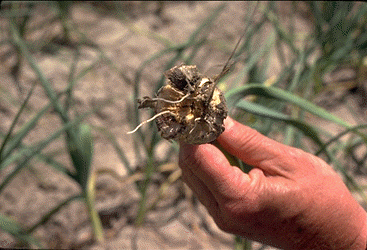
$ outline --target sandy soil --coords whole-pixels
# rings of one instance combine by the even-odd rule
[[[104,108],[86,120],[95,127],[105,127],[116,137],[119,144],[127,155],[132,166],[144,167],[144,159],[136,159],[132,146],[134,137],[125,133],[131,129],[127,119],[128,105],[133,101],[132,92],[134,75],[138,67],[155,53],[165,48],[165,41],[154,38],[155,34],[173,43],[180,43],[187,40],[192,33],[213,10],[223,2],[164,2],[162,6],[157,2],[122,2],[118,4],[123,12],[116,13],[113,3],[74,3],[70,11],[70,19],[76,27],[103,50],[117,69],[111,71],[111,65],[103,61],[98,61],[93,67],[76,85],[74,99],[76,110],[80,112],[86,111],[98,105],[104,104]],[[102,244],[94,243],[86,207],[82,202],[74,202],[65,207],[44,225],[35,231],[35,235],[49,248],[131,249],[233,249],[233,237],[219,230],[208,215],[206,211],[192,196],[191,192],[179,181],[172,187],[167,196],[159,205],[157,209],[148,214],[147,221],[143,227],[136,228],[133,224],[138,208],[139,196],[135,186],[126,180],[119,181],[106,174],[99,174],[97,181],[97,205],[105,230],[106,242]],[[0,195],[0,209],[3,214],[13,217],[25,227],[33,225],[42,215],[62,201],[80,191],[77,185],[64,176],[51,169],[38,161],[32,161],[27,169],[24,169]],[[213,75],[219,72],[244,28],[244,22],[250,2],[228,2],[209,33],[208,42],[199,53],[194,62],[203,73]],[[53,22],[42,29],[27,33],[27,38],[31,41],[42,41],[41,50],[35,49],[34,57],[44,73],[57,91],[62,91],[67,85],[70,69],[75,52],[72,46],[60,43],[61,26],[59,22]],[[0,84],[1,90],[0,109],[1,131],[6,131],[15,115],[20,102],[33,83],[39,80],[27,63],[22,63],[18,83],[11,74],[12,66],[16,63],[10,45],[4,45],[1,50]],[[102,133],[95,132],[95,155],[93,165],[95,170],[112,171],[123,179],[128,172],[111,144]],[[153,85],[161,76],[169,58],[168,56],[152,62],[142,74],[141,96],[150,94]],[[29,143],[45,138],[61,124],[55,112],[49,111],[25,141]],[[76,74],[97,61],[99,54],[92,46],[81,46],[79,59],[76,69]],[[30,102],[29,112],[20,118],[20,124],[26,123],[34,110],[38,110],[46,105],[47,99],[42,88],[38,85]],[[30,23],[31,27],[50,19],[55,15],[55,10],[47,4],[37,4]],[[47,147],[46,152],[55,155],[57,160],[71,166],[62,137]],[[13,247],[16,243],[10,235],[0,232],[0,247]],[[170,146],[170,142],[162,142],[157,151],[158,158],[164,156]],[[297,24],[299,29],[308,30],[307,19],[300,17]],[[162,180],[162,176],[155,178],[150,193],[154,194]],[[177,153],[171,155],[171,173],[177,169]],[[275,59],[269,76],[277,74],[279,67]],[[6,30],[7,26],[5,19],[0,19],[0,29]],[[70,40],[77,42],[79,34],[73,32]],[[285,3],[282,8],[286,17],[289,6]],[[8,33],[1,31],[0,38],[6,37]],[[4,176],[12,169],[8,169],[0,174]]]

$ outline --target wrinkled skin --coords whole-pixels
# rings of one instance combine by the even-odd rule
[[[179,165],[182,169],[182,178],[206,207],[217,224],[222,230],[242,236],[246,238],[284,249],[356,249],[365,250],[367,238],[367,220],[366,213],[363,209],[354,199],[342,181],[336,173],[329,165],[319,158],[301,150],[281,144],[266,137],[252,129],[228,118],[224,121],[226,129],[217,139],[218,143],[228,152],[254,167],[247,175],[236,167],[231,166],[223,154],[218,148],[211,144],[195,145],[181,144]]]

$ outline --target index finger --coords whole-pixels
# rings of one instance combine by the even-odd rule
[[[205,183],[220,183],[224,184],[229,175],[232,175],[235,167],[231,166],[224,154],[216,147],[210,144],[196,145],[181,144],[180,146],[179,163],[184,172],[188,168],[196,175]]]

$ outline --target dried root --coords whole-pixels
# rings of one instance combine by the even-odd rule
[[[164,114],[171,113],[172,115],[172,112],[171,112],[167,110],[165,111],[163,111],[155,115],[149,119],[142,122],[133,130],[126,133],[128,134],[132,134],[136,132],[141,126],[154,120],[158,117]]]

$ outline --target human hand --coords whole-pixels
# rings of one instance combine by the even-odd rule
[[[230,165],[223,153],[216,147],[210,144],[196,145],[181,144],[179,163],[182,170],[182,178],[198,197],[202,204],[206,207],[218,226],[223,230],[253,240],[284,249],[366,249],[367,235],[367,220],[366,213],[363,209],[355,200],[335,171],[322,159],[298,149],[281,144],[266,137],[254,130],[235,121],[228,117],[225,121],[225,131],[216,139],[224,149],[244,162],[254,167],[247,175],[238,168]]]

